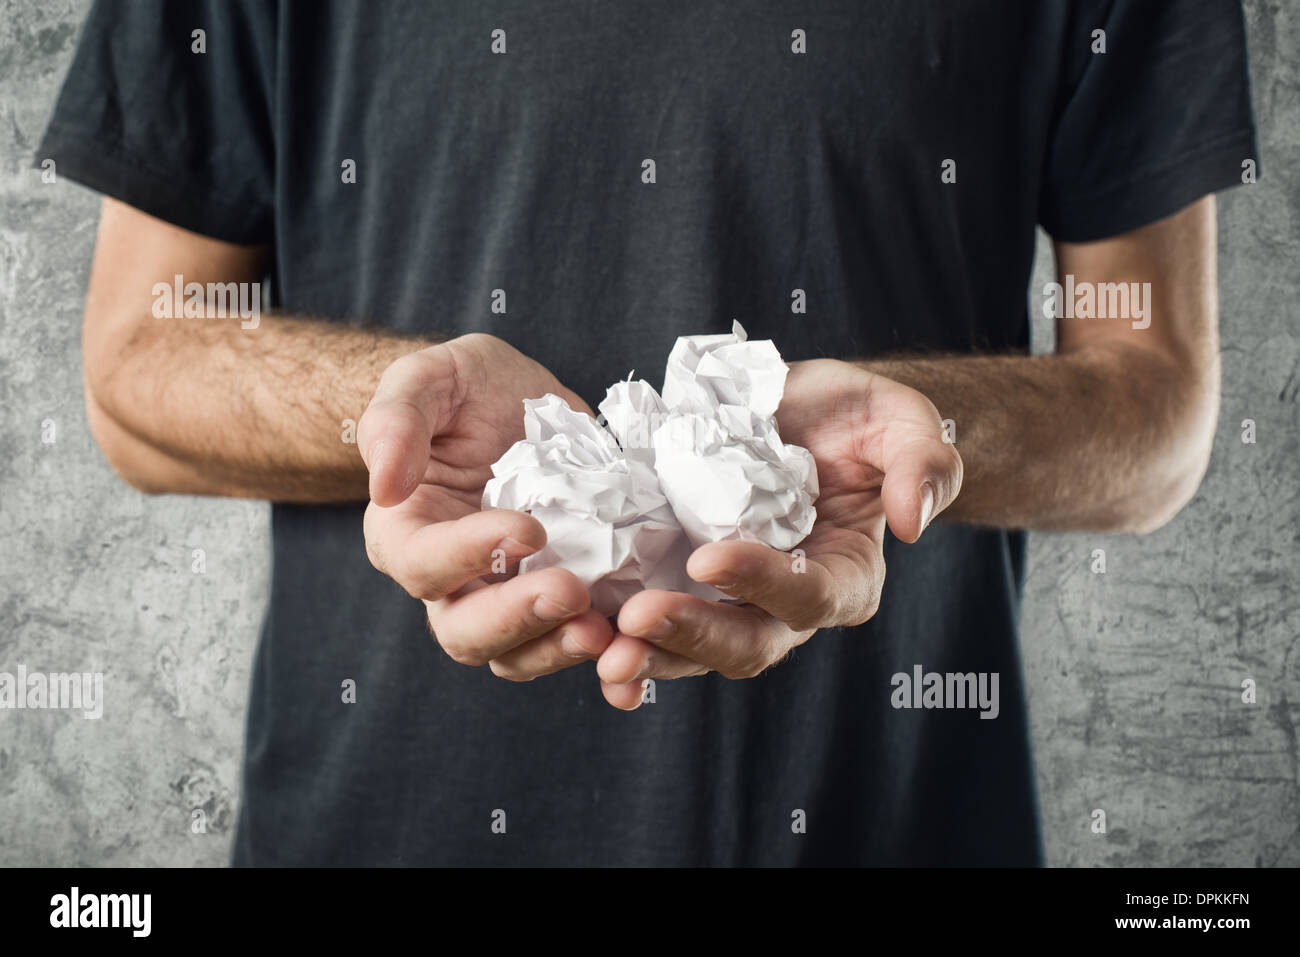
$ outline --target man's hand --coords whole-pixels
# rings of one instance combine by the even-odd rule
[[[547,537],[539,521],[517,510],[480,510],[482,492],[494,463],[523,433],[523,399],[556,393],[574,408],[590,413],[590,409],[543,367],[495,337],[475,333],[401,357],[386,370],[357,430],[358,445],[370,472],[370,502],[364,521],[367,550],[373,564],[426,604],[430,626],[440,644],[455,661],[470,665],[489,664],[496,675],[522,681],[598,657],[614,637],[608,620],[590,607],[590,594],[573,573],[556,567],[507,578],[521,559],[544,546]]]
[[[859,625],[877,611],[885,571],[882,551],[886,524],[901,541],[914,543],[929,522],[955,499],[962,485],[963,465],[954,446],[943,441],[940,417],[930,401],[913,389],[845,362],[817,360],[792,364],[778,418],[782,440],[808,448],[817,462],[820,488],[815,527],[796,552],[784,553],[753,542],[717,542],[694,551],[686,568],[693,579],[714,585],[745,604],[711,602],[676,592],[650,590],[636,594],[619,611],[618,634],[597,661],[605,698],[616,707],[631,710],[641,704],[643,678],[670,679],[716,671],[730,678],[749,678],[776,663],[820,628]]]

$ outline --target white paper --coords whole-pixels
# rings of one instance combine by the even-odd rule
[[[547,530],[547,546],[521,563],[521,572],[556,566],[570,570],[591,589],[594,608],[613,615],[631,595],[644,588],[679,590],[715,600],[726,596],[687,577],[684,566],[693,548],[711,541],[737,539],[761,542],[783,551],[795,547],[813,527],[818,489],[815,463],[806,449],[782,443],[773,417],[782,397],[788,369],[771,341],[748,341],[742,326],[734,322],[731,335],[680,337],[669,355],[662,398],[645,380],[624,380],[611,387],[599,408],[608,429],[554,395],[524,401],[525,439],[512,446],[492,468],[494,477],[485,488],[482,507],[525,510],[538,519]]]

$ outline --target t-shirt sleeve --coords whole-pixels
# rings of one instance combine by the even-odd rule
[[[1063,241],[1084,242],[1122,233],[1168,216],[1205,195],[1243,182],[1244,161],[1258,162],[1251,102],[1244,18],[1239,0],[1114,0],[1075,6],[1069,19],[1060,98],[1050,139],[1039,204],[1039,221],[1052,236]]]
[[[274,229],[274,132],[272,120],[276,12],[271,0],[203,0],[199,3],[170,0],[97,0],[85,22],[75,56],[35,161],[54,159],[56,173],[188,230],[233,243],[254,245],[271,241]]]

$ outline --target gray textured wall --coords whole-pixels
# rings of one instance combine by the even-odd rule
[[[103,671],[109,704],[98,722],[57,711],[0,712],[0,864],[224,864],[238,799],[242,717],[250,662],[267,588],[267,508],[256,504],[140,496],[115,479],[90,438],[82,406],[78,329],[97,217],[97,197],[68,181],[45,185],[30,165],[89,0],[0,0],[0,530],[0,670]],[[1024,636],[1049,861],[1061,865],[1300,865],[1300,684],[1297,537],[1300,532],[1300,351],[1294,329],[1300,285],[1300,14],[1280,2],[1247,2],[1264,178],[1221,199],[1221,280],[1224,367],[1223,408],[1211,470],[1197,498],[1173,523],[1152,536],[1034,535]],[[1257,444],[1242,444],[1241,421],[1257,422]],[[1259,685],[1256,705],[1240,700],[1245,677]],[[192,809],[202,807],[208,833],[191,833]],[[1051,254],[1040,244],[1038,289],[1046,279]],[[1107,834],[1093,834],[1090,814],[1106,811]],[[192,572],[193,549],[206,551],[206,574]],[[1106,574],[1089,570],[1097,548],[1106,550]]]

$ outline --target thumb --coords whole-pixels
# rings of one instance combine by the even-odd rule
[[[955,447],[941,438],[936,424],[934,435],[909,429],[908,434],[893,436],[886,434],[884,444],[884,478],[882,490],[882,500],[888,526],[897,538],[906,543],[915,542],[933,519],[950,505],[960,491],[963,477],[963,463]]]
[[[398,358],[384,372],[369,405],[358,424],[357,440],[360,453],[370,472],[369,495],[376,505],[387,508],[405,501],[420,483],[428,468],[431,440],[450,423],[455,412],[456,392],[453,360],[445,348],[437,346]]]

